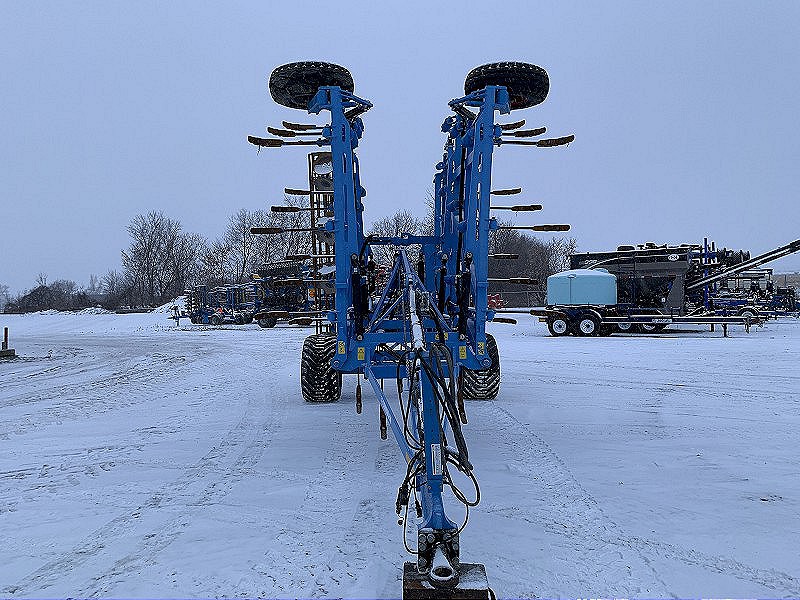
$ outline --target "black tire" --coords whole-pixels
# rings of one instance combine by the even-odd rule
[[[570,328],[569,321],[563,317],[549,318],[547,323],[548,329],[551,335],[555,337],[568,335]]]
[[[197,324],[198,322],[198,321],[197,317],[193,316],[190,317],[190,322],[193,324]]]
[[[348,92],[354,92],[354,84],[352,76],[346,68],[331,63],[312,61],[291,63],[280,66],[272,71],[269,81],[269,88],[271,96],[278,104],[291,108],[306,110],[310,101],[321,86],[337,86]]]
[[[467,75],[464,88],[466,95],[491,85],[505,86],[509,94],[511,110],[522,109],[538,105],[545,100],[549,91],[549,78],[547,73],[543,68],[529,63],[517,62],[502,62],[483,65],[474,69]]]
[[[619,332],[624,333],[630,333],[635,331],[634,324],[627,322],[629,323],[617,323],[616,326]]]
[[[600,320],[596,315],[586,312],[578,316],[578,318],[574,321],[574,333],[578,336],[585,337],[596,336],[599,334],[600,326]]]
[[[222,318],[217,314],[215,314],[211,316],[210,321],[211,325],[218,326],[222,324]]]
[[[752,322],[758,317],[758,313],[754,309],[748,308],[744,308],[746,309],[742,309],[739,313],[739,316],[746,317],[750,317],[751,322]]]
[[[612,325],[608,324],[601,324],[598,333],[599,336],[606,337],[611,335],[614,333],[614,329]]]
[[[647,334],[658,333],[667,325],[655,323],[639,323],[638,328],[639,332]]]
[[[492,361],[492,366],[476,371],[462,369],[461,385],[462,395],[465,400],[491,400],[496,398],[499,392],[501,374],[499,353],[495,338],[491,334],[486,334],[486,354]]]
[[[315,403],[335,402],[340,399],[342,386],[342,373],[334,369],[330,364],[336,353],[337,340],[335,335],[331,333],[312,334],[306,338],[303,345],[301,360],[301,384],[302,394],[305,401]]]
[[[234,321],[236,325],[243,325],[244,323],[244,318],[242,315],[238,314],[234,317]]]
[[[267,316],[258,319],[257,324],[262,328],[274,328],[277,323],[277,319],[274,317]]]

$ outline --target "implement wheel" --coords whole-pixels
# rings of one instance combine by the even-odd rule
[[[595,315],[588,313],[582,313],[575,322],[575,331],[576,335],[584,337],[594,336],[598,335],[601,326],[600,321]]]
[[[508,89],[511,110],[522,109],[538,105],[545,100],[549,91],[549,78],[547,72],[542,68],[532,64],[520,62],[501,62],[482,65],[470,71],[465,80],[465,93],[469,94],[482,89],[489,85],[504,86]]]
[[[758,316],[757,312],[753,309],[749,308],[745,308],[739,312],[739,316],[746,317],[750,319],[751,323],[756,320]]]
[[[270,328],[274,327],[277,323],[277,318],[269,316],[265,316],[258,319],[257,324],[262,328]]]
[[[492,361],[491,366],[485,369],[474,371],[466,369],[462,369],[461,385],[463,398],[467,400],[491,400],[496,398],[499,392],[500,380],[501,375],[499,354],[497,344],[495,338],[488,333],[486,336],[486,354]]]
[[[331,363],[336,353],[337,338],[333,333],[321,333],[308,336],[304,341],[301,358],[301,386],[303,398],[307,402],[321,403],[326,402],[334,402],[340,399],[342,384],[342,373],[332,368]]]
[[[547,320],[548,329],[551,335],[555,337],[567,335],[569,332],[569,324],[565,317],[555,317]]]
[[[354,83],[351,75],[346,68],[331,63],[311,61],[290,63],[278,67],[272,71],[269,82],[270,93],[275,102],[286,107],[307,110],[310,101],[321,86],[337,86],[348,92],[354,92]]]

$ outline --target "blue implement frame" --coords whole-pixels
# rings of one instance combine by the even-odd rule
[[[509,93],[505,86],[490,85],[448,103],[453,113],[445,119],[440,130],[447,136],[441,161],[436,166],[433,182],[433,229],[422,235],[404,233],[389,238],[365,234],[363,224],[364,190],[356,151],[365,129],[361,117],[373,104],[337,86],[320,86],[308,104],[309,114],[330,113],[330,123],[322,126],[298,126],[322,131],[316,142],[293,142],[330,148],[333,186],[332,202],[325,207],[332,217],[311,227],[311,234],[335,238],[335,308],[327,313],[328,328],[335,334],[335,350],[329,366],[342,373],[363,375],[376,395],[381,412],[406,462],[408,471],[398,494],[397,511],[408,510],[412,492],[417,516],[417,570],[435,583],[458,580],[460,526],[447,517],[443,496],[447,485],[468,509],[479,501],[479,491],[461,431],[461,423],[467,423],[460,394],[461,369],[476,371],[493,366],[487,347],[486,322],[496,315],[488,306],[489,235],[500,226],[490,213],[491,175],[494,146],[501,144],[502,127],[494,121],[496,116],[511,113]],[[379,245],[391,246],[396,251],[385,282],[378,286],[372,248]],[[451,483],[447,465],[454,465],[471,479],[475,487],[475,500],[469,500]],[[384,379],[397,380],[399,404],[388,399],[383,385]],[[356,394],[358,411],[361,403],[360,382]]]

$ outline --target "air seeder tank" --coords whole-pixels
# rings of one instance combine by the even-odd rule
[[[547,280],[547,304],[551,306],[556,305],[615,305],[617,301],[617,280],[615,276],[603,270],[575,269],[562,272],[549,276]]]

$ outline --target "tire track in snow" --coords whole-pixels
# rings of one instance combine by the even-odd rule
[[[800,579],[775,569],[761,569],[724,556],[712,555],[659,541],[627,535],[617,523],[607,516],[597,502],[579,482],[548,444],[506,410],[493,403],[472,404],[469,411],[477,414],[480,422],[493,422],[501,434],[505,431],[514,435],[497,435],[495,447],[501,457],[517,462],[520,470],[530,477],[531,482],[539,481],[544,489],[532,511],[523,511],[516,507],[490,506],[486,511],[523,520],[567,539],[570,556],[575,556],[577,587],[605,595],[648,596],[668,594],[675,597],[661,577],[654,563],[659,560],[673,560],[745,581],[750,582],[792,597],[800,596]],[[636,557],[649,569],[649,577],[645,578],[642,572],[634,572],[626,566]],[[525,443],[510,444],[508,440],[524,438]],[[604,590],[598,587],[605,581],[612,587]],[[608,576],[612,570],[616,578],[608,583]]]
[[[188,365],[184,356],[166,357],[156,355],[146,358],[141,357],[137,360],[129,359],[105,363],[92,370],[92,379],[78,381],[68,384],[48,387],[32,393],[28,392],[13,396],[4,402],[3,408],[35,406],[34,411],[21,419],[17,417],[0,422],[0,430],[6,434],[23,435],[33,430],[61,423],[62,421],[92,418],[102,413],[126,408],[157,399],[159,390],[163,389],[163,379],[180,377],[181,370]],[[85,371],[62,375],[64,378],[90,374]],[[132,393],[122,393],[122,388],[129,389]]]
[[[553,589],[543,590],[547,596],[566,594],[572,595],[578,590],[589,590],[602,596],[654,596],[669,594],[667,587],[652,567],[643,561],[646,571],[633,574],[630,567],[638,558],[632,551],[608,542],[617,526],[604,512],[594,499],[578,482],[563,462],[545,442],[495,402],[471,402],[467,409],[474,422],[491,424],[491,431],[477,429],[472,435],[491,439],[484,442],[485,446],[492,448],[500,462],[504,461],[526,476],[532,489],[528,495],[530,504],[521,507],[495,504],[479,506],[484,512],[526,522],[563,539],[562,553],[574,567],[570,582],[559,582],[557,574],[547,571],[541,572],[532,571],[526,579],[546,582],[548,577],[557,585],[569,585],[569,590]],[[498,565],[509,579],[523,581],[527,577],[520,577],[520,565],[516,563],[503,564],[503,558],[498,556]]]
[[[403,561],[410,559],[404,550],[394,551],[402,548],[401,538],[403,529],[397,526],[387,530],[387,516],[394,508],[391,492],[404,475],[402,460],[394,439],[390,439],[377,445],[374,468],[364,494],[355,508],[353,516],[341,539],[332,548],[314,585],[304,590],[302,597],[356,596],[354,588],[364,588],[364,579],[375,578],[365,584],[373,589],[365,595],[393,597],[401,590],[400,575]],[[395,577],[380,581],[380,569],[375,566],[385,566]]]
[[[188,524],[185,506],[198,505],[225,494],[232,484],[240,480],[259,459],[268,445],[278,422],[263,426],[254,414],[278,414],[280,420],[285,414],[274,410],[276,403],[272,397],[272,406],[264,412],[262,406],[254,407],[256,400],[251,396],[243,415],[236,425],[225,434],[221,442],[215,446],[179,478],[155,490],[148,501],[124,512],[87,536],[68,552],[44,565],[15,584],[0,590],[11,595],[29,596],[38,594],[60,581],[64,576],[103,554],[108,540],[136,533],[148,517],[154,517],[166,509],[178,513],[166,526],[162,524],[154,529],[147,529],[135,551],[115,561],[112,567],[95,577],[86,590],[81,590],[80,595],[104,595],[115,580],[135,571],[173,541]]]
[[[273,588],[272,595],[290,594],[296,596],[299,590],[308,590],[298,598],[318,594],[317,579],[330,568],[324,557],[328,538],[332,529],[341,528],[332,513],[352,497],[357,486],[366,486],[362,476],[357,467],[366,461],[369,445],[363,439],[377,428],[367,426],[362,415],[356,415],[347,398],[330,406],[308,407],[326,413],[321,417],[328,419],[330,435],[327,440],[323,462],[313,476],[307,481],[305,498],[293,512],[297,515],[292,521],[296,525],[283,527],[267,552],[264,560],[254,569],[269,573]],[[251,595],[253,591],[237,590],[237,595]]]

